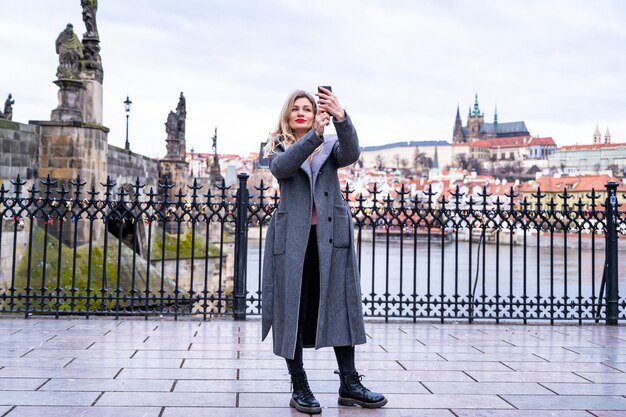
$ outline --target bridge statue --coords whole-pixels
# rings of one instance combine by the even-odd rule
[[[12,115],[13,113],[12,106],[15,102],[10,93],[8,97],[5,102],[4,106],[4,110],[3,114],[0,114],[0,117],[2,117],[7,120],[12,120]]]
[[[81,0],[81,5],[83,9],[82,16],[87,30],[84,36],[91,38],[99,38],[96,21],[96,16],[98,4],[97,0]]]
[[[74,32],[72,23],[68,23],[66,27],[58,36],[56,40],[56,52],[59,56],[59,65],[57,69],[57,77],[60,79],[79,79],[81,61],[83,58],[83,45]]]

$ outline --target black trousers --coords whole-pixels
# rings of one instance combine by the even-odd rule
[[[298,327],[295,354],[293,360],[286,359],[287,364],[290,374],[303,371],[303,348],[315,347],[318,315],[319,308],[320,286],[319,256],[317,242],[316,225],[312,225],[310,231],[303,267],[302,281],[298,322]],[[335,352],[340,371],[350,371],[355,369],[354,362],[354,346],[333,347]]]

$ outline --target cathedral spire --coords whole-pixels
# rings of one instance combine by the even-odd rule
[[[454,126],[453,133],[453,143],[460,143],[465,141],[463,133],[462,120],[461,120],[459,107],[457,104],[457,109]]]
[[[480,111],[479,106],[477,92],[475,95],[475,99],[473,112],[472,115],[474,116],[478,116],[481,114]]]
[[[497,104],[495,107],[494,118],[494,122],[492,123],[497,124],[498,122],[497,106]]]
[[[596,125],[596,127],[595,131],[593,135],[593,143],[596,144],[600,144],[601,142],[601,134],[599,130],[598,125]]]

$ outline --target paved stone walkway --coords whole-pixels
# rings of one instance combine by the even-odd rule
[[[109,416],[113,417],[304,416],[289,407],[289,380],[284,361],[271,354],[271,342],[260,343],[260,321],[252,319],[242,323],[223,318],[206,322],[160,320],[64,319],[32,318],[27,320],[4,316],[0,318],[0,417]],[[386,394],[390,403],[379,411],[337,406],[337,376],[332,373],[336,366],[332,349],[305,350],[305,363],[312,387],[323,407],[322,416],[520,417],[524,416],[611,417],[626,416],[626,328],[600,325],[577,326],[454,324],[395,322],[391,323],[367,322],[368,344],[357,347],[357,364],[367,386]]]

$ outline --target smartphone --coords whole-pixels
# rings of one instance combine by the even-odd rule
[[[318,89],[318,93],[322,93],[321,88],[324,88],[332,92],[332,87],[330,86],[319,86]]]

